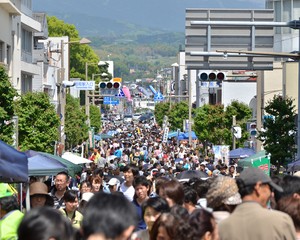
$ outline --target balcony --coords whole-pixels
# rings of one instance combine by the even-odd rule
[[[21,13],[17,7],[9,0],[0,0],[0,7],[2,8],[10,14],[13,15],[21,15]]]

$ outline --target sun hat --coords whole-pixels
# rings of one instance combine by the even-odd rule
[[[255,185],[257,182],[268,183],[271,187],[280,192],[283,192],[283,188],[273,182],[271,178],[262,170],[258,168],[250,168],[252,167],[244,169],[242,172],[241,172],[239,177],[243,182],[246,186],[249,185]]]
[[[211,208],[215,209],[219,207],[223,204],[232,205],[236,205],[241,203],[242,202],[235,179],[234,179],[230,177],[219,175],[213,179],[206,195],[207,202],[207,206]]]
[[[35,194],[44,195],[48,195],[48,189],[47,185],[41,182],[33,182],[32,184],[31,182],[29,189],[30,189],[29,193],[30,191],[30,196],[37,195]]]

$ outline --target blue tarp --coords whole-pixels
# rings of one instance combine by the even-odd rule
[[[25,153],[17,151],[17,150],[0,140],[0,182],[5,182],[9,183],[16,182],[27,182],[28,180],[28,159]]]
[[[238,149],[231,150],[229,153],[229,158],[246,158],[251,156],[255,154],[256,153],[253,149],[249,148],[236,148]]]

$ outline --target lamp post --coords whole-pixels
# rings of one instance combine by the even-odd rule
[[[189,144],[191,147],[192,141],[192,136],[191,132],[192,128],[192,86],[191,82],[190,69],[188,72],[188,75],[186,76],[188,81],[188,97],[189,101],[188,106],[189,104],[188,121],[188,130],[189,140]]]
[[[90,42],[88,39],[84,38],[83,39],[74,41],[69,41],[65,42],[64,39],[61,40],[60,45],[60,49],[53,51],[50,50],[50,52],[54,52],[59,53],[61,57],[60,60],[61,65],[59,71],[57,84],[58,90],[58,113],[60,117],[59,138],[59,140],[61,144],[60,149],[63,153],[65,150],[65,133],[64,129],[65,125],[65,115],[66,97],[66,93],[65,88],[63,84],[63,81],[65,81],[65,55],[64,57],[65,50],[64,46],[67,44],[68,45],[67,52],[68,60],[67,58],[68,63],[70,59],[70,52],[69,45],[77,43],[78,44],[89,44]],[[69,70],[69,63],[68,65],[68,72]],[[68,78],[67,81],[69,80]]]

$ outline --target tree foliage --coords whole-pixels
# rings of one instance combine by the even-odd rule
[[[94,134],[99,133],[99,132],[101,128],[101,116],[100,109],[99,107],[95,105],[91,105],[90,108],[90,119],[91,127],[94,127],[94,131],[96,133]]]
[[[207,141],[214,144],[219,145],[226,144],[231,138],[231,126],[229,129],[228,126],[229,124],[225,114],[224,107],[223,105],[207,105],[207,104],[197,109],[194,119],[194,130],[200,141]]]
[[[170,104],[167,102],[160,102],[156,104],[155,107],[154,113],[156,121],[158,124],[158,125],[162,126],[164,117],[166,114],[168,117]]]
[[[2,67],[0,67],[0,139],[5,142],[9,144],[12,144],[12,138],[14,127],[13,123],[11,121],[14,115],[14,110],[13,103],[14,97],[18,95],[17,94],[16,90],[12,87],[5,69]]]
[[[186,119],[188,119],[189,109],[188,104],[186,101],[182,101],[180,102],[175,104],[171,106],[171,107],[168,114],[169,120],[170,126],[171,124],[171,129],[175,129],[173,130],[179,129],[183,130],[183,121]]]
[[[85,64],[88,63],[88,77],[90,81],[92,78],[92,74],[99,74],[100,72],[98,66],[99,58],[97,55],[89,45],[85,45],[73,43],[68,45],[70,48],[70,78],[76,78],[85,79]],[[77,29],[73,24],[68,24],[61,20],[60,20],[53,16],[47,18],[48,26],[49,36],[56,37],[69,36],[70,41],[76,41],[81,40]]]
[[[66,99],[65,118],[65,126],[66,142],[66,146],[67,148],[71,148],[79,144],[80,144],[88,138],[88,127],[86,123],[87,117],[85,114],[85,110],[81,107],[79,103],[79,99],[77,99],[68,94]]]
[[[37,151],[41,151],[51,153],[53,152],[54,143],[58,138],[58,129],[60,122],[58,115],[56,113],[54,105],[50,101],[49,97],[44,93],[35,93],[29,92],[23,95],[22,95],[20,99],[16,101],[15,108],[16,113],[19,118],[18,122],[19,130],[19,145],[20,149],[24,151],[29,149]]]
[[[227,126],[226,126],[229,130],[232,126],[232,120],[234,115],[236,119],[236,126],[240,126],[242,130],[242,136],[240,139],[236,139],[236,143],[237,147],[243,147],[244,143],[248,138],[249,137],[249,133],[247,131],[247,123],[252,117],[252,112],[251,108],[247,105],[243,103],[236,100],[235,100],[231,102],[231,104],[226,107],[225,114],[227,121],[226,120]],[[231,141],[227,143],[228,145]]]
[[[233,101],[224,111],[224,105],[205,105],[197,109],[194,120],[194,129],[200,141],[207,141],[213,144],[220,145],[224,144],[227,145],[232,145],[232,122],[233,116],[236,116],[236,125],[242,127],[242,138],[237,141],[237,147],[241,147],[249,135],[246,130],[246,125],[247,121],[251,118],[251,109],[245,104],[237,101]]]
[[[265,118],[264,127],[266,131],[259,131],[259,135],[258,138],[263,141],[263,145],[266,151],[271,154],[271,163],[276,166],[278,172],[281,165],[285,165],[289,162],[294,158],[296,152],[295,143],[295,138],[297,131],[295,120],[295,105],[293,105],[293,101],[290,97],[285,99],[280,96],[274,96],[272,100],[267,103],[269,104],[265,107],[265,111],[270,118]]]

